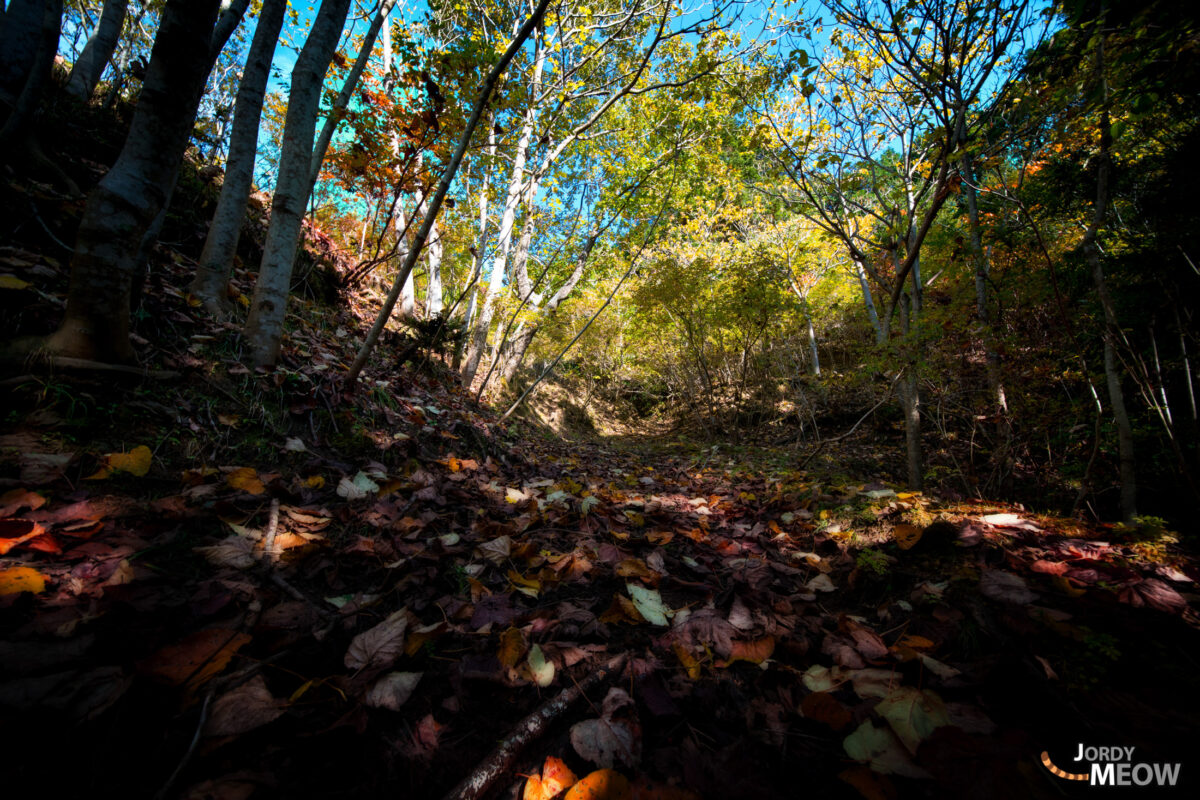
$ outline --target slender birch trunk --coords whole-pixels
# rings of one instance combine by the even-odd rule
[[[275,191],[272,200],[270,220],[257,282],[244,332],[250,351],[251,361],[257,366],[272,366],[278,356],[293,267],[311,184],[310,179],[316,121],[324,78],[337,47],[349,8],[349,0],[323,0],[311,30],[294,66]]]
[[[348,12],[349,0],[323,0],[317,19],[293,71],[293,83],[285,126],[275,198],[283,203],[278,207],[273,199],[271,219],[254,297],[244,331],[250,346],[250,358],[256,366],[273,366],[278,356],[296,252],[299,246],[305,209],[319,177],[321,165],[333,136],[369,59],[377,37],[396,0],[383,0],[365,36],[359,53],[339,92],[314,144],[313,139],[324,76],[335,52]],[[289,139],[289,131],[293,125],[293,105],[298,99],[304,110],[295,116],[296,136]],[[301,65],[311,41],[314,47],[302,72]],[[328,21],[315,41],[318,25],[324,17]]]
[[[187,144],[207,78],[220,48],[213,45],[220,0],[168,0],[161,17],[145,80],[124,147],[115,164],[89,196],[77,237],[65,317],[58,331],[46,340],[46,350],[59,355],[106,361],[133,361],[134,355],[129,339],[130,290],[139,246],[147,230],[166,201]]]
[[[429,319],[442,313],[443,307],[443,288],[441,272],[441,265],[444,249],[441,234],[437,227],[436,220],[431,230],[427,248],[427,259],[428,281],[426,293],[426,314]]]
[[[471,268],[467,284],[469,292],[464,317],[464,330],[470,330],[475,319],[479,289],[476,285],[481,272],[488,231],[488,213],[491,169],[496,152],[495,113],[489,109],[485,122],[488,132],[487,160],[484,165],[478,204],[478,233],[475,246],[471,249],[472,257]],[[456,348],[453,366],[454,370],[459,370],[466,347],[465,337]]]
[[[227,312],[226,288],[235,257],[251,189],[265,91],[276,45],[287,5],[286,0],[264,0],[248,55],[236,100],[227,163],[221,192],[190,290],[214,316],[225,316]]]
[[[524,193],[525,166],[536,119],[536,110],[533,99],[540,93],[541,80],[546,54],[540,36],[535,36],[536,53],[532,84],[530,105],[526,109],[522,130],[517,145],[505,205],[500,225],[496,253],[486,295],[472,334],[462,370],[463,383],[469,387],[473,381],[486,345],[487,335],[503,285],[517,211]]]
[[[1082,249],[1091,268],[1096,292],[1104,313],[1103,344],[1103,360],[1107,387],[1118,432],[1120,488],[1120,510],[1123,521],[1131,523],[1137,513],[1136,504],[1137,486],[1134,441],[1116,357],[1116,338],[1119,327],[1115,306],[1108,288],[1099,246],[1097,240],[1106,216],[1108,200],[1111,140],[1111,128],[1109,110],[1105,106],[1100,112],[1096,199],[1093,209],[1093,218],[1083,238]],[[1100,31],[1095,58],[1095,75],[1100,82],[1104,103],[1108,102],[1108,88],[1104,73],[1104,32]]]
[[[127,13],[128,0],[105,0],[97,27],[88,40],[78,60],[73,66],[65,91],[83,102],[89,101],[117,46]]]
[[[406,256],[393,287],[346,376],[346,385],[351,386],[356,382],[383,330],[398,298],[402,282],[407,279],[428,236],[446,195],[462,161],[479,121],[501,75],[531,33],[542,23],[549,0],[539,0],[530,16],[514,34],[512,40],[498,62],[490,70],[484,80],[458,144],[428,206],[421,224],[414,238],[413,250]]]

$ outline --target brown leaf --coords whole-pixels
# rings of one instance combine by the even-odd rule
[[[46,497],[23,488],[17,488],[0,495],[0,517],[9,517],[23,509],[36,510],[46,504]]]
[[[196,632],[175,643],[161,649],[141,664],[141,670],[153,678],[172,685],[186,685],[189,690],[198,687],[224,670],[236,652],[252,639],[247,634],[222,628],[212,628]]]
[[[850,724],[852,717],[850,711],[828,692],[813,692],[803,697],[800,710],[804,717],[826,724],[835,731],[840,731]]]
[[[350,669],[358,669],[390,666],[404,651],[404,642],[408,621],[407,610],[402,608],[369,630],[356,636],[353,640],[344,658],[344,665]]]
[[[570,736],[573,747],[581,757],[601,767],[610,768],[619,761],[630,767],[637,766],[641,756],[641,731],[632,700],[624,690],[616,687],[610,689],[603,703],[601,717],[576,723],[570,730]]]
[[[1121,589],[1119,596],[1121,601],[1136,607],[1147,605],[1167,613],[1181,613],[1187,606],[1187,601],[1177,592],[1164,582],[1157,579],[1153,579],[1139,580]]]
[[[980,590],[983,595],[997,601],[1021,605],[1027,605],[1035,600],[1037,596],[1029,590],[1024,580],[1019,576],[998,570],[984,569],[980,582]]]
[[[510,626],[501,636],[498,658],[502,666],[513,669],[520,661],[525,652],[526,647],[524,637],[519,629]]]
[[[212,710],[203,730],[204,736],[234,736],[245,733],[272,722],[284,713],[285,705],[283,701],[272,696],[261,675],[257,675],[248,682],[222,695],[214,701]]]

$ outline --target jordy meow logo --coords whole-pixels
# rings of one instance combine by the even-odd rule
[[[1109,786],[1164,787],[1175,786],[1180,772],[1181,764],[1134,762],[1135,747],[1087,746],[1079,743],[1072,768],[1083,772],[1073,772],[1061,769],[1054,764],[1045,750],[1041,755],[1042,764],[1053,774],[1062,779],[1074,781],[1086,781],[1092,786]]]

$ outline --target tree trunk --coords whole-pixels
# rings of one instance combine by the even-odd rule
[[[811,358],[811,366],[810,370],[812,375],[817,376],[821,375],[821,370],[819,356],[818,344],[811,315],[808,311],[806,302],[806,306],[804,314],[806,323],[808,340]]]
[[[39,32],[42,27],[45,9],[44,0],[11,0],[2,16],[3,26],[0,30],[0,104],[12,109],[25,86],[36,59],[39,43]]]
[[[906,452],[906,487],[913,491],[920,491],[923,487],[923,451],[921,435],[919,384],[914,370],[910,369],[897,385],[897,395],[901,405],[904,417]]]
[[[190,290],[214,316],[224,316],[227,312],[226,290],[237,248],[251,190],[264,95],[274,53],[287,5],[286,0],[264,0],[237,95],[225,174],[221,192]]]
[[[32,154],[42,167],[49,166],[74,194],[78,190],[56,165],[47,165],[32,131],[32,123],[51,72],[60,33],[63,10],[63,0],[47,0],[41,8],[37,29],[24,29],[31,38],[34,49],[24,73],[24,81],[19,87],[13,86],[14,99],[0,129],[0,152],[5,162],[13,162],[21,154]],[[21,16],[5,26],[5,39],[10,30],[25,22]],[[8,103],[9,86],[0,87],[0,102]],[[17,43],[22,50],[27,43]],[[12,64],[14,70],[20,65]],[[14,72],[12,78],[19,76]]]
[[[392,311],[399,294],[401,284],[410,274],[457,172],[475,130],[500,76],[510,63],[513,57],[536,27],[542,25],[549,0],[540,0],[523,26],[516,30],[508,47],[486,76],[458,144],[428,206],[421,224],[414,238],[413,250],[406,256],[396,281],[346,376],[346,384],[351,387],[356,382]]]
[[[531,94],[514,158],[505,206],[501,220],[497,249],[484,302],[474,327],[462,370],[463,385],[470,386],[473,381],[486,345],[487,335],[503,284],[504,274],[511,245],[516,214],[522,198],[525,179],[524,170],[536,118],[535,98],[539,94],[545,59],[545,48],[538,37],[535,41],[536,53]]]
[[[481,272],[488,231],[488,212],[491,168],[496,152],[495,118],[493,110],[489,110],[485,123],[488,130],[488,142],[487,153],[489,158],[484,166],[478,204],[479,216],[478,234],[475,246],[471,250],[472,258],[470,275],[467,282],[468,292],[467,305],[464,315],[464,330],[470,330],[475,318],[479,288],[476,284]],[[466,348],[465,336],[456,348],[453,365],[454,370],[460,370],[462,361]]]
[[[1106,106],[1100,112],[1099,131],[1100,144],[1097,171],[1096,201],[1093,208],[1093,218],[1083,238],[1082,249],[1091,268],[1096,292],[1105,316],[1103,335],[1105,377],[1118,433],[1120,488],[1120,510],[1123,521],[1130,524],[1136,515],[1136,465],[1132,429],[1125,403],[1115,352],[1119,324],[1114,303],[1108,289],[1101,255],[1097,240],[1106,216],[1110,165],[1111,131],[1109,111]],[[1100,31],[1095,54],[1095,74],[1101,85],[1104,103],[1108,102],[1108,89],[1104,74],[1104,32]]]
[[[65,317],[59,330],[46,341],[46,348],[55,354],[101,361],[132,361],[134,356],[128,334],[131,279],[136,268],[136,255],[143,236],[166,201],[187,145],[207,78],[216,57],[211,41],[221,0],[168,0],[161,17],[144,83],[124,147],[116,163],[89,196],[77,237]]]
[[[310,179],[316,121],[324,78],[337,47],[347,16],[350,0],[323,0],[311,30],[294,66],[275,191],[273,196],[270,220],[257,282],[244,332],[250,351],[250,359],[255,366],[272,366],[278,357],[293,267],[311,184]]]
[[[436,224],[431,228],[430,236],[427,247],[427,259],[428,281],[426,293],[426,313],[429,318],[440,315],[443,309],[443,290],[441,272],[441,263],[444,251],[442,239]]]
[[[127,13],[127,0],[105,0],[98,25],[86,44],[78,60],[73,66],[65,91],[86,103],[90,99],[117,46]]]

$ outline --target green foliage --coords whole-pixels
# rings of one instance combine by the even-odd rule
[[[878,577],[886,576],[890,570],[890,562],[886,554],[874,548],[864,548],[857,553],[855,563],[858,569]]]

